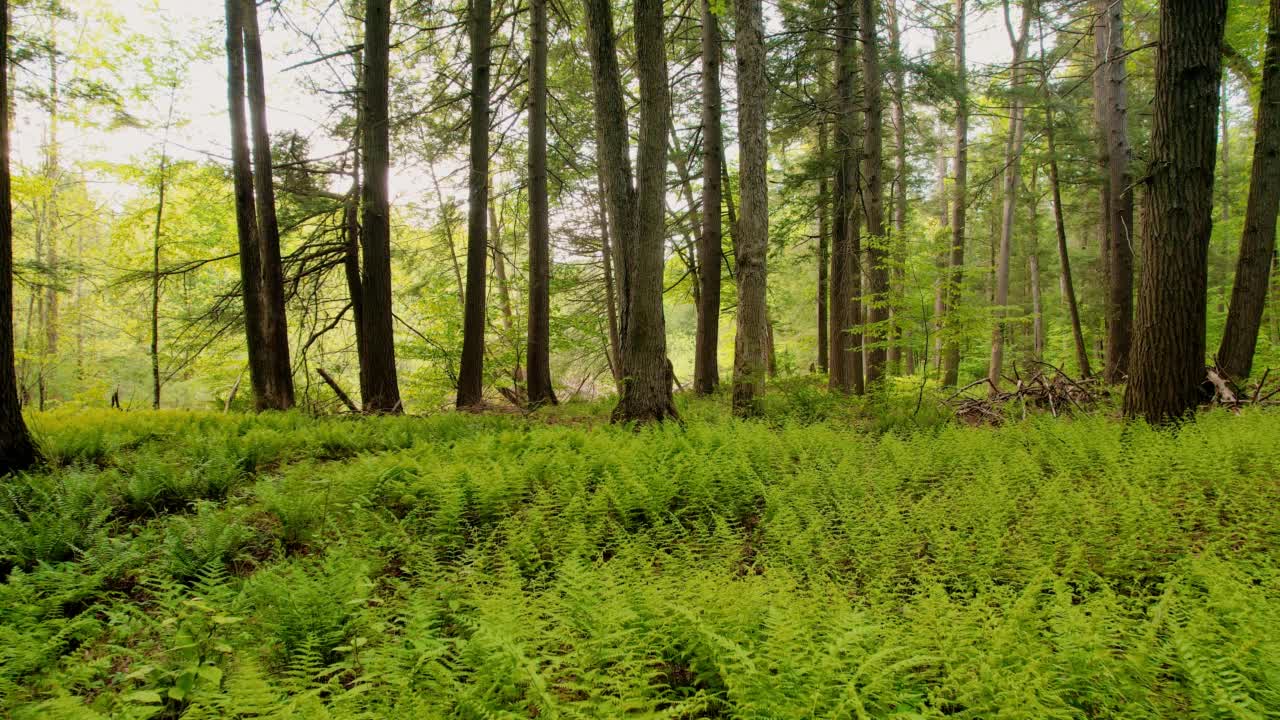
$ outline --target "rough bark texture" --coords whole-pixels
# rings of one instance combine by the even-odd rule
[[[255,0],[243,0],[242,11],[245,56],[252,143],[253,182],[256,197],[262,321],[262,338],[265,343],[263,365],[266,375],[267,406],[271,409],[284,410],[293,407],[295,400],[289,353],[287,318],[285,306],[279,232],[272,175],[272,161],[267,119],[263,63]]]
[[[1120,382],[1128,366],[1133,329],[1133,254],[1134,200],[1130,168],[1131,152],[1128,142],[1127,121],[1126,63],[1124,53],[1124,0],[1107,0],[1106,30],[1108,39],[1107,62],[1107,152],[1109,200],[1107,204],[1109,229],[1108,261],[1107,343],[1105,377],[1108,382]]]
[[[862,394],[864,390],[861,345],[858,265],[858,209],[856,205],[858,149],[855,145],[857,115],[854,103],[854,87],[857,64],[855,36],[857,31],[855,0],[840,0],[837,13],[836,66],[836,93],[838,101],[836,128],[833,237],[831,262],[830,359],[829,388],[836,392]]]
[[[253,392],[255,409],[262,410],[271,408],[267,342],[263,334],[260,243],[254,194],[245,106],[243,24],[243,3],[239,0],[226,0],[228,79],[228,93],[231,136],[232,165],[243,307],[251,385]]]
[[[1270,0],[1269,24],[1259,104],[1255,120],[1255,140],[1250,189],[1231,299],[1223,337],[1217,355],[1217,364],[1233,379],[1242,379],[1249,376],[1266,302],[1270,269],[1276,247],[1277,213],[1280,209],[1280,0]]]
[[[828,328],[828,312],[829,280],[828,273],[830,232],[829,227],[829,214],[830,202],[828,173],[824,169],[819,176],[816,202],[817,206],[818,259],[817,280],[817,366],[822,373],[827,373],[829,369]],[[821,121],[818,128],[818,153],[824,164],[827,157],[827,124]]]
[[[871,383],[881,378],[885,372],[889,293],[889,274],[886,230],[884,222],[883,141],[883,121],[882,76],[878,33],[878,3],[874,0],[859,0],[860,35],[862,44],[863,97],[865,104],[865,130],[863,151],[861,201],[866,219],[867,292],[866,296],[868,324],[865,331],[866,363],[866,382]]]
[[[469,4],[470,55],[471,63],[470,114],[470,152],[467,265],[462,352],[456,400],[457,408],[474,407],[483,401],[483,368],[487,302],[486,283],[486,263],[489,246],[487,211],[488,213],[490,54],[490,0],[472,0]]]
[[[955,44],[955,70],[959,87],[955,125],[955,174],[953,198],[952,236],[949,274],[944,302],[945,334],[942,363],[943,374],[942,383],[944,387],[956,386],[960,361],[959,330],[949,310],[959,303],[963,279],[967,199],[967,161],[968,107],[967,74],[965,55],[965,26],[966,0],[954,0]]]
[[[9,127],[8,0],[0,0],[0,476],[23,470],[33,465],[38,460],[38,454],[24,421],[19,401],[15,371],[13,311],[13,232],[12,223],[9,133]]]
[[[1021,183],[1021,160],[1025,135],[1024,104],[1020,94],[1025,73],[1024,63],[1032,9],[1027,2],[1023,5],[1019,33],[1015,35],[1011,24],[1009,0],[1004,1],[1004,14],[1013,54],[1011,76],[1011,89],[1014,95],[1010,119],[1009,137],[1006,146],[1002,215],[994,301],[996,320],[993,330],[988,376],[993,393],[998,392],[1003,370],[1004,345],[1008,331],[1005,319],[1008,300],[1010,265],[1018,193]]]
[[[722,246],[721,181],[720,155],[722,142],[720,84],[720,37],[718,23],[709,0],[701,0],[702,144],[702,227],[698,246],[699,284],[698,301],[700,305],[695,341],[695,367],[694,388],[698,394],[710,394],[719,383],[718,356],[718,339],[721,287],[721,250]]]
[[[363,262],[361,283],[364,292],[363,313],[364,336],[368,346],[366,376],[368,390],[362,399],[365,413],[398,413],[402,411],[395,358],[391,282],[390,243],[390,215],[388,185],[389,157],[388,101],[389,77],[390,0],[368,0],[365,17],[364,142],[364,182],[362,190],[362,236]]]
[[[740,200],[736,259],[738,291],[737,325],[734,368],[733,409],[736,416],[752,416],[760,414],[765,390],[770,331],[766,309],[768,229],[767,144],[767,88],[765,72],[764,28],[761,0],[738,0],[735,4],[740,162],[739,192]]]
[[[1126,416],[1143,416],[1153,423],[1180,418],[1197,407],[1204,378],[1208,251],[1211,231],[1222,47],[1227,0],[1166,0],[1161,7],[1159,47],[1157,53],[1153,127],[1142,247],[1143,271],[1137,314],[1137,329],[1124,404]]]
[[[527,386],[528,400],[531,406],[557,403],[551,379],[550,362],[550,246],[548,208],[546,119],[547,109],[547,17],[546,0],[531,0],[531,34],[529,125],[529,302],[527,340]]]
[[[607,358],[612,376],[620,393],[622,377],[620,367],[621,346],[618,323],[617,296],[613,270],[614,264],[614,251],[611,245],[609,215],[607,207],[608,203],[601,175],[598,171],[596,178],[599,201],[599,217],[598,222],[600,231],[602,266],[606,305],[606,319],[608,330],[609,344]]]

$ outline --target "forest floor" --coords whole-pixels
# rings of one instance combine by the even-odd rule
[[[189,412],[56,412],[31,418],[51,465],[0,487],[0,716],[16,718],[620,718],[898,718],[1277,717],[1280,703],[1280,412],[1247,407],[1239,416],[1216,410],[1173,432],[1099,416],[1013,418],[995,429],[954,423],[927,397],[919,412],[911,395],[852,404],[800,384],[774,392],[764,421],[728,420],[727,398],[678,401],[687,423],[637,431],[607,426],[605,404],[557,408],[528,418],[510,414],[361,419]]]

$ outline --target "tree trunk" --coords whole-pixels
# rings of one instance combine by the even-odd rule
[[[1122,381],[1128,367],[1133,323],[1133,254],[1134,200],[1130,167],[1131,153],[1128,142],[1127,125],[1126,63],[1124,52],[1124,35],[1123,0],[1106,0],[1108,48],[1107,61],[1107,152],[1109,201],[1108,262],[1107,342],[1105,380],[1113,383]]]
[[[356,87],[355,106],[356,121],[352,141],[351,189],[344,205],[343,225],[344,231],[344,273],[352,309],[359,375],[359,387],[362,400],[370,394],[366,369],[369,365],[369,350],[365,334],[364,288],[361,279],[360,255],[361,251],[360,202],[362,191],[361,180],[362,144],[364,135],[363,96],[363,51],[356,51],[354,55],[355,83]]]
[[[1045,332],[1040,275],[1039,240],[1039,208],[1038,179],[1039,167],[1034,167],[1031,177],[1030,219],[1028,257],[1028,267],[1032,312],[1033,340],[1031,358],[1037,361],[1043,360],[1045,341]]]
[[[483,401],[483,368],[486,322],[486,257],[489,247],[487,216],[488,211],[490,56],[490,0],[470,0],[469,9],[471,76],[470,107],[470,157],[467,268],[462,353],[455,406],[462,408],[477,406]]]
[[[272,176],[272,158],[266,115],[265,82],[255,0],[242,0],[242,18],[252,145],[253,178],[256,200],[261,281],[262,338],[265,343],[263,365],[266,375],[267,404],[270,409],[286,410],[294,406],[295,399],[289,353],[287,319],[285,307],[279,233]]]
[[[269,352],[263,333],[260,240],[253,186],[247,123],[245,115],[243,5],[242,0],[226,0],[228,76],[228,92],[231,133],[232,166],[244,317],[251,385],[253,390],[255,410],[263,410],[271,408],[271,386],[268,379],[270,372],[267,363]]]
[[[548,209],[546,120],[547,110],[547,23],[546,0],[531,0],[531,35],[529,122],[529,301],[526,361],[528,402],[534,407],[549,403],[555,405],[557,401],[552,384],[550,366],[550,250]]]
[[[50,19],[51,23],[49,53],[50,66],[49,101],[50,122],[46,158],[45,176],[49,184],[49,196],[45,204],[46,255],[44,262],[51,279],[46,288],[44,327],[46,335],[44,350],[52,364],[57,366],[59,358],[59,267],[58,242],[59,238],[58,199],[58,186],[60,171],[60,151],[59,136],[60,108],[56,22],[57,18],[55,12]],[[41,405],[43,410],[43,392]]]
[[[838,101],[836,121],[836,168],[834,188],[834,227],[832,247],[831,296],[830,390],[846,394],[862,394],[864,390],[860,326],[861,309],[858,266],[859,254],[857,192],[858,149],[855,145],[857,123],[854,93],[857,65],[855,0],[840,0],[837,12],[836,67],[836,90]]]
[[[610,240],[610,230],[606,196],[601,174],[597,173],[597,186],[599,201],[598,211],[603,275],[605,289],[606,309],[606,318],[609,342],[608,354],[607,358],[612,376],[620,394],[622,377],[620,366],[621,347],[619,334],[616,292],[613,269],[614,252]]]
[[[1204,378],[1208,253],[1212,222],[1214,170],[1222,50],[1227,0],[1168,0],[1162,3],[1156,69],[1153,129],[1143,232],[1143,272],[1137,314],[1137,331],[1124,401],[1125,414],[1159,422],[1180,418],[1197,408]]]
[[[942,383],[944,387],[953,387],[957,384],[960,359],[959,328],[950,309],[956,307],[960,299],[963,280],[967,199],[967,160],[968,108],[967,72],[965,54],[965,26],[966,0],[954,0],[955,44],[955,70],[959,87],[958,91],[955,127],[955,170],[950,267],[943,308],[945,321]]]
[[[829,254],[829,220],[828,216],[830,201],[828,175],[825,169],[820,171],[816,201],[818,217],[817,322],[817,341],[818,367],[823,374],[829,371],[828,329],[828,308],[829,286],[828,270]],[[827,123],[823,120],[819,120],[818,133],[818,154],[820,159],[819,168],[825,168],[827,160]]]
[[[738,300],[734,371],[733,407],[735,415],[742,417],[757,416],[763,411],[762,403],[765,391],[770,330],[768,326],[766,302],[767,278],[768,217],[766,83],[763,14],[761,0],[738,0],[735,4],[740,161],[739,178],[740,208],[737,243],[737,266]]]
[[[19,402],[15,369],[13,310],[13,229],[12,225],[9,128],[10,109],[8,53],[9,49],[8,0],[1,0],[0,5],[0,109],[0,477],[29,468],[40,458],[25,424]]]
[[[718,347],[721,286],[722,219],[721,210],[721,154],[722,150],[720,68],[720,37],[717,19],[709,0],[701,0],[702,146],[702,227],[698,251],[698,264],[701,270],[698,280],[700,284],[698,301],[700,305],[695,344],[695,391],[700,394],[711,394],[719,384]]]
[[[365,28],[364,125],[362,211],[363,262],[361,283],[364,291],[363,313],[364,335],[368,345],[367,392],[363,398],[365,412],[398,414],[403,411],[398,384],[395,351],[391,283],[390,241],[388,92],[389,84],[390,0],[369,0],[366,7]]]
[[[882,78],[878,32],[877,0],[859,0],[860,34],[862,45],[863,96],[865,103],[865,128],[862,171],[863,185],[860,198],[866,217],[868,238],[866,243],[867,267],[867,324],[865,330],[866,366],[866,380],[869,384],[880,379],[885,373],[889,293],[889,276],[887,242],[884,219],[883,146],[883,102],[881,90]]]
[[[1258,335],[1266,303],[1269,271],[1275,253],[1277,213],[1280,208],[1280,0],[1270,0],[1268,31],[1259,106],[1255,122],[1255,143],[1249,195],[1231,299],[1223,336],[1217,355],[1217,363],[1233,379],[1242,380],[1250,374]]]
[[[1021,183],[1020,166],[1025,134],[1023,99],[1020,94],[1025,73],[1024,63],[1032,9],[1030,2],[1023,5],[1019,32],[1015,37],[1012,25],[1009,0],[1003,0],[1004,16],[1012,50],[1011,91],[1014,95],[1010,121],[1010,132],[1006,148],[1002,216],[994,302],[996,319],[993,331],[988,377],[992,393],[996,392],[1002,378],[1004,346],[1008,330],[1005,318],[1007,313],[1011,254],[1018,193]]]
[[[936,262],[938,276],[935,285],[933,324],[933,363],[937,372],[941,373],[944,350],[944,337],[947,289],[948,284],[950,259],[950,239],[945,248],[939,252]],[[948,165],[945,151],[941,146],[945,144],[940,136],[940,147],[937,160],[938,202],[939,226],[944,230],[950,227],[950,203],[946,188]]]
[[[901,51],[901,33],[897,0],[887,0],[890,49],[893,104],[894,160],[895,164],[892,196],[893,220],[892,240],[889,246],[897,261],[894,265],[893,275],[900,292],[905,292],[905,263],[908,255],[905,227],[906,223],[908,171],[906,156],[905,79]],[[907,353],[906,374],[912,374],[914,362],[910,344],[910,334],[897,316],[897,310],[892,304],[888,307],[891,341],[888,351],[888,362],[892,372],[902,372],[902,353]]]
[[[166,189],[167,147],[163,144],[159,170],[158,199],[153,237],[150,327],[151,334],[150,343],[150,353],[153,390],[153,409],[159,409],[161,405],[161,379],[159,353],[159,315],[161,278],[160,267],[162,228]]]

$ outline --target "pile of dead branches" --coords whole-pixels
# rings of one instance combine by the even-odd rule
[[[961,420],[972,425],[999,424],[1006,418],[1005,409],[1012,404],[1019,409],[1024,419],[1030,411],[1047,411],[1055,417],[1076,412],[1085,412],[1097,405],[1098,399],[1107,391],[1093,378],[1076,380],[1059,368],[1048,363],[1036,362],[1042,369],[1025,378],[1014,368],[1014,376],[1003,378],[1011,386],[1007,389],[1000,388],[985,377],[960,389],[943,403]],[[965,393],[985,385],[988,392],[985,397],[976,397]]]
[[[1280,382],[1276,383],[1273,389],[1267,390],[1267,384],[1272,369],[1266,369],[1259,381],[1251,388],[1242,386],[1229,377],[1220,367],[1206,368],[1206,376],[1203,386],[1206,395],[1209,399],[1206,405],[1226,408],[1235,413],[1239,413],[1241,408],[1249,405],[1270,406],[1280,405],[1280,399],[1274,399],[1280,392]]]

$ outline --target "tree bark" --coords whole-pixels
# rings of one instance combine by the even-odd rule
[[[967,168],[968,98],[965,35],[966,0],[954,0],[955,70],[959,87],[955,123],[955,170],[950,267],[943,308],[945,321],[942,383],[944,387],[953,387],[957,384],[960,359],[959,326],[950,310],[959,304],[963,280],[967,200]]]
[[[0,107],[0,477],[29,468],[40,458],[24,421],[19,401],[15,368],[13,309],[13,237],[11,195],[9,125],[10,115],[9,74],[8,59],[9,45],[8,0],[0,0]]]
[[[551,379],[550,362],[550,248],[548,209],[546,120],[547,110],[547,17],[546,0],[531,0],[529,134],[529,302],[526,359],[528,402],[533,407],[557,403]]]
[[[1126,64],[1124,52],[1124,17],[1123,0],[1107,0],[1107,100],[1106,115],[1108,182],[1108,258],[1107,346],[1104,370],[1106,382],[1121,382],[1128,367],[1133,325],[1133,253],[1134,201],[1130,169],[1131,153],[1128,141],[1127,120]]]
[[[264,71],[255,0],[242,0],[242,18],[252,145],[253,179],[256,201],[261,280],[260,284],[264,350],[263,366],[266,373],[267,404],[270,409],[287,410],[295,404],[292,369],[290,364],[287,319],[285,307],[280,242],[273,183],[270,138],[267,126]]]
[[[859,210],[857,203],[858,149],[855,145],[857,123],[854,87],[857,72],[856,21],[856,0],[840,0],[837,11],[836,68],[836,92],[838,100],[836,119],[836,169],[834,187],[834,215],[831,280],[831,328],[829,389],[846,394],[862,394],[864,390],[860,319],[861,305],[859,294]]]
[[[403,411],[399,390],[395,355],[391,284],[389,175],[389,113],[388,109],[390,24],[390,0],[369,0],[366,6],[365,29],[364,126],[364,181],[362,189],[362,217],[363,264],[361,282],[364,292],[363,315],[364,334],[368,347],[368,367],[365,371],[369,392],[362,398],[364,412],[397,414]]]
[[[901,32],[897,0],[888,0],[887,4],[890,45],[889,52],[892,63],[891,77],[893,98],[894,168],[892,213],[893,219],[892,237],[889,246],[897,261],[893,268],[893,276],[901,293],[905,290],[905,265],[907,254],[906,224],[908,167],[906,157],[905,79],[901,51]],[[891,302],[888,309],[891,341],[888,351],[888,362],[891,372],[902,372],[902,353],[907,354],[906,375],[913,374],[914,358],[910,342],[910,335],[897,317],[897,310]]]
[[[830,205],[829,184],[829,174],[823,169],[819,176],[816,202],[817,206],[818,259],[817,282],[817,364],[820,372],[827,373],[829,369],[828,326],[828,308],[829,286],[828,268],[829,258],[829,209]],[[819,167],[825,168],[828,156],[827,139],[827,123],[820,119],[818,129],[818,143]]]
[[[599,201],[598,211],[603,275],[606,303],[606,317],[609,345],[607,358],[612,376],[620,394],[622,377],[620,365],[621,347],[618,322],[617,295],[613,271],[614,263],[614,252],[610,240],[610,226],[606,195],[601,175],[598,171],[596,178]]]
[[[739,0],[735,3],[740,163],[739,176],[740,214],[738,226],[737,264],[738,299],[734,370],[733,411],[739,417],[757,416],[762,412],[766,381],[770,330],[768,326],[766,302],[767,275],[768,218],[766,84],[763,14],[761,0]]]
[[[889,294],[889,274],[886,230],[884,220],[883,143],[883,119],[882,78],[878,32],[877,0],[859,0],[863,98],[865,103],[865,126],[862,172],[863,184],[860,198],[866,218],[868,235],[866,245],[867,265],[867,324],[865,328],[866,380],[868,384],[878,381],[885,373]]]
[[[996,393],[1001,382],[1005,341],[1008,330],[1005,318],[1007,313],[1011,254],[1018,193],[1021,183],[1020,166],[1025,134],[1023,99],[1020,94],[1025,73],[1024,64],[1032,10],[1031,3],[1024,3],[1018,34],[1014,34],[1010,13],[1010,0],[1003,0],[1004,16],[1013,53],[1011,69],[1011,91],[1014,95],[1010,121],[1010,132],[1006,148],[1002,216],[994,302],[996,317],[993,333],[988,378],[992,393]]]
[[[1227,6],[1226,0],[1166,0],[1161,6],[1159,47],[1157,52],[1154,111],[1142,246],[1143,272],[1137,314],[1136,335],[1124,405],[1126,416],[1142,416],[1152,423],[1182,418],[1198,406],[1204,379],[1208,252],[1211,231],[1222,47]]]
[[[488,211],[490,56],[490,0],[471,0],[469,7],[470,51],[471,55],[469,200],[467,265],[462,356],[457,388],[456,407],[461,408],[477,406],[483,401],[483,368],[486,321],[486,257],[489,247],[487,216]]]
[[[160,267],[162,228],[166,190],[167,146],[162,146],[162,150],[159,170],[158,199],[153,237],[150,327],[151,334],[150,343],[150,353],[153,390],[153,409],[159,409],[161,405],[161,379],[159,353],[159,313],[161,280]]]
[[[1280,0],[1270,0],[1268,33],[1258,109],[1255,121],[1255,140],[1250,188],[1230,304],[1223,336],[1217,355],[1218,365],[1233,379],[1242,380],[1250,374],[1258,336],[1267,299],[1269,273],[1276,247],[1277,213],[1280,209]]]
[[[705,395],[712,393],[719,384],[718,349],[721,288],[722,218],[721,154],[722,150],[720,67],[720,35],[717,20],[711,6],[711,0],[701,0],[702,158],[702,227],[698,250],[700,308],[695,340],[695,392]]]

